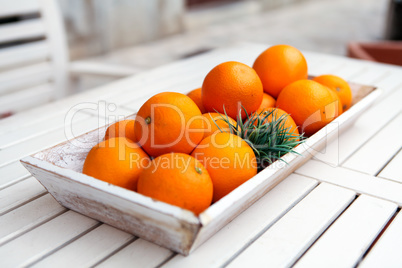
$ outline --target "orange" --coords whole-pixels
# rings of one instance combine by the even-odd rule
[[[263,99],[261,104],[258,110],[260,110],[268,108],[275,107],[276,105],[276,101],[273,97],[268,94],[264,93],[263,95]]]
[[[200,161],[207,169],[213,183],[213,202],[217,201],[229,193],[237,187],[257,174],[257,161],[254,153],[251,147],[242,139],[238,136],[228,133],[215,133],[202,140],[200,144],[195,148],[191,155]]]
[[[222,131],[225,132],[229,132],[230,134],[230,126],[222,119],[225,118],[226,120],[226,116],[224,114],[214,113],[207,113],[202,115],[205,119],[205,127],[204,138],[205,138],[215,133],[218,133]],[[236,126],[237,122],[233,119],[229,117],[227,117],[227,118],[232,125]]]
[[[305,133],[306,136],[310,136],[316,132],[337,117],[342,111],[339,111],[339,99],[336,94],[333,94],[330,89],[312,80],[299,80],[285,87],[280,94],[277,100],[277,107],[282,109],[291,115],[301,131]]]
[[[308,75],[307,63],[302,53],[297,49],[288,45],[276,45],[267,49],[258,56],[253,65],[262,82],[265,92],[271,95],[272,97],[277,98],[282,89],[293,82],[303,79],[307,79]]]
[[[187,96],[191,98],[196,104],[200,110],[202,114],[206,113],[206,109],[205,109],[203,104],[202,101],[202,90],[201,88],[197,88],[188,93]]]
[[[141,174],[138,183],[138,192],[144,195],[191,211],[198,215],[201,212],[210,206],[213,194],[213,187],[211,179],[205,167],[197,160],[189,155],[178,153],[171,153],[159,156],[153,160],[149,168],[146,168]]]
[[[111,138],[101,142],[92,148],[86,157],[83,168],[83,173],[109,183],[115,185],[135,191],[137,188],[137,182],[140,174],[144,168],[149,165],[150,160],[146,153],[135,143],[123,137],[117,137],[115,138]]]
[[[134,120],[123,120],[115,123],[109,126],[106,131],[104,139],[106,140],[113,137],[125,137],[131,140],[131,141],[135,141],[134,128]]]
[[[333,97],[333,98],[337,100],[338,108],[337,107],[337,112],[338,116],[342,114],[343,112],[343,106],[341,101],[339,95],[335,94],[337,93],[331,90],[329,90]]]
[[[346,81],[340,77],[333,75],[328,75],[323,75],[315,77],[313,80],[325,86],[326,86],[336,93],[340,99],[342,106],[343,111],[345,111],[351,107],[352,101],[352,92],[350,87],[347,81]]]
[[[145,102],[138,112],[135,121],[134,129],[136,140],[148,154],[154,157],[167,153],[174,152],[185,153],[189,154],[202,139],[204,135],[204,123],[202,119],[202,115],[199,109],[192,99],[183,94],[171,92],[163,92],[155,95]]]
[[[263,89],[262,84],[256,72],[250,67],[242,63],[232,61],[220,64],[212,69],[205,78],[202,87],[202,99],[204,106],[208,112],[212,112],[227,113],[228,116],[237,120],[240,110],[243,118],[247,116],[242,109],[242,105],[249,114],[257,110],[261,104],[263,96]]]
[[[284,128],[288,130],[288,132],[292,133],[296,135],[299,135],[298,127],[292,117],[287,113],[283,110],[278,108],[267,108],[269,109],[258,110],[257,113],[263,112],[262,113],[259,118],[264,118],[266,114],[268,114],[272,112],[266,119],[265,123],[269,123],[278,119],[282,116],[286,118],[286,119],[283,124],[284,124]],[[256,121],[255,124],[257,123]]]

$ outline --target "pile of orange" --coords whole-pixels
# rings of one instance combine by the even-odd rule
[[[351,90],[347,82],[341,78],[333,75],[323,75],[308,80],[307,63],[302,53],[294,47],[286,45],[276,45],[267,49],[256,58],[252,67],[242,63],[233,61],[221,63],[213,68],[205,77],[202,87],[192,90],[186,95],[174,92],[162,92],[151,97],[139,110],[134,120],[123,120],[112,125],[107,129],[104,140],[89,152],[84,164],[83,173],[112,184],[191,211],[197,215],[257,174],[258,170],[254,149],[236,133],[243,121],[256,112],[262,116],[268,112],[270,116],[264,117],[267,125],[278,117],[286,117],[284,123],[287,132],[311,136],[346,110],[350,108],[352,99]]]

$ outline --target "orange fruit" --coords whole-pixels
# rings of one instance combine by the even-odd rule
[[[276,105],[276,100],[271,96],[269,94],[263,93],[263,99],[259,108],[257,109],[260,110],[269,108],[277,106]]]
[[[310,136],[316,132],[337,117],[342,111],[339,111],[339,99],[336,94],[333,94],[330,89],[312,80],[299,80],[285,87],[280,94],[277,100],[277,107],[282,109],[291,115],[294,120],[304,134]]]
[[[202,90],[201,88],[197,88],[188,93],[187,96],[191,98],[196,104],[200,110],[202,114],[206,113],[206,109],[205,109],[203,104],[202,101]]]
[[[229,193],[237,187],[257,174],[257,161],[254,153],[251,147],[242,139],[238,136],[228,133],[215,133],[202,140],[200,144],[195,148],[191,155],[200,161],[208,171],[213,183],[213,202],[217,201]]]
[[[329,90],[332,95],[335,100],[336,98],[337,105],[338,103],[337,114],[338,116],[342,114],[343,112],[343,106],[339,96],[336,94],[337,93],[331,90]]]
[[[264,118],[266,114],[272,113],[267,117],[265,122],[268,123],[272,122],[273,119],[276,120],[283,116],[287,119],[284,122],[284,128],[288,129],[288,132],[295,133],[293,134],[299,135],[298,127],[297,125],[291,116],[283,110],[279,108],[267,108],[269,109],[258,110],[257,113],[263,112],[259,116],[261,117],[259,118]]]
[[[205,138],[215,133],[218,133],[222,131],[225,132],[229,132],[230,134],[230,128],[228,124],[222,119],[222,115],[225,119],[226,117],[224,114],[214,113],[206,113],[202,115],[205,119],[205,127],[204,138]],[[233,119],[229,117],[227,117],[230,123],[235,126],[237,125],[237,122]]]
[[[137,182],[140,174],[144,168],[149,165],[150,160],[147,154],[135,143],[124,137],[117,137],[115,138],[111,138],[101,142],[92,148],[86,158],[83,167],[83,173],[109,183],[115,185],[135,191],[137,188]]]
[[[352,92],[350,87],[347,81],[346,81],[340,77],[333,75],[328,75],[330,74],[326,75],[321,75],[314,78],[312,79],[315,81],[325,86],[326,86],[336,93],[340,99],[342,106],[343,111],[345,111],[351,107],[352,101]]]
[[[205,167],[195,158],[185,154],[177,153],[172,153],[159,156],[153,160],[149,168],[144,169],[140,176],[138,183],[138,193],[142,194],[161,201],[192,211],[197,215],[209,207],[211,203],[213,194],[213,187],[211,179]]]
[[[134,129],[136,140],[148,154],[154,157],[167,153],[174,152],[185,153],[189,154],[203,138],[204,134],[204,123],[202,119],[202,115],[199,109],[192,99],[183,94],[171,92],[163,92],[155,95],[145,102],[138,112],[135,121]]]
[[[131,140],[131,141],[135,141],[134,128],[134,120],[123,120],[115,123],[109,126],[106,131],[104,139],[106,140],[113,137],[125,137]]]
[[[263,95],[263,90],[261,81],[256,72],[250,67],[242,63],[232,61],[220,64],[212,69],[205,78],[202,87],[202,99],[204,106],[208,112],[212,112],[227,113],[228,116],[235,119],[238,117],[240,110],[243,119],[246,115],[241,107],[243,106],[249,114],[257,110],[262,101]]]
[[[272,97],[277,98],[282,89],[293,82],[303,79],[307,79],[308,76],[307,63],[302,53],[297,49],[288,45],[275,45],[262,52],[256,59],[253,65],[262,82],[265,92],[271,95]]]

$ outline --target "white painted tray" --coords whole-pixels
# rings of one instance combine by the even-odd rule
[[[197,217],[192,212],[143,196],[135,192],[112,185],[81,173],[83,164],[87,154],[92,147],[104,138],[105,127],[90,132],[79,137],[74,140],[65,142],[20,160],[24,166],[30,171],[59,203],[68,208],[118,228],[182,254],[187,255],[285,178],[297,168],[309,159],[348,126],[380,96],[381,91],[373,87],[351,84],[354,95],[354,105],[331,123],[306,140],[306,142],[295,149],[300,155],[292,154],[287,154],[283,158],[288,164],[278,161],[259,173],[254,177],[211,206]]]

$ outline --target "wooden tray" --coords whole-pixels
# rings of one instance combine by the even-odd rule
[[[106,127],[99,128],[76,138],[22,159],[21,162],[61,205],[95,219],[182,254],[187,255],[285,178],[319,151],[332,139],[354,122],[358,116],[370,106],[381,94],[380,90],[370,86],[351,84],[354,96],[354,105],[335,120],[309,138],[295,149],[301,155],[287,154],[283,158],[288,164],[278,161],[259,173],[254,177],[211,206],[197,217],[192,212],[150,198],[129,190],[112,185],[81,173],[85,158],[90,149],[103,139]]]

